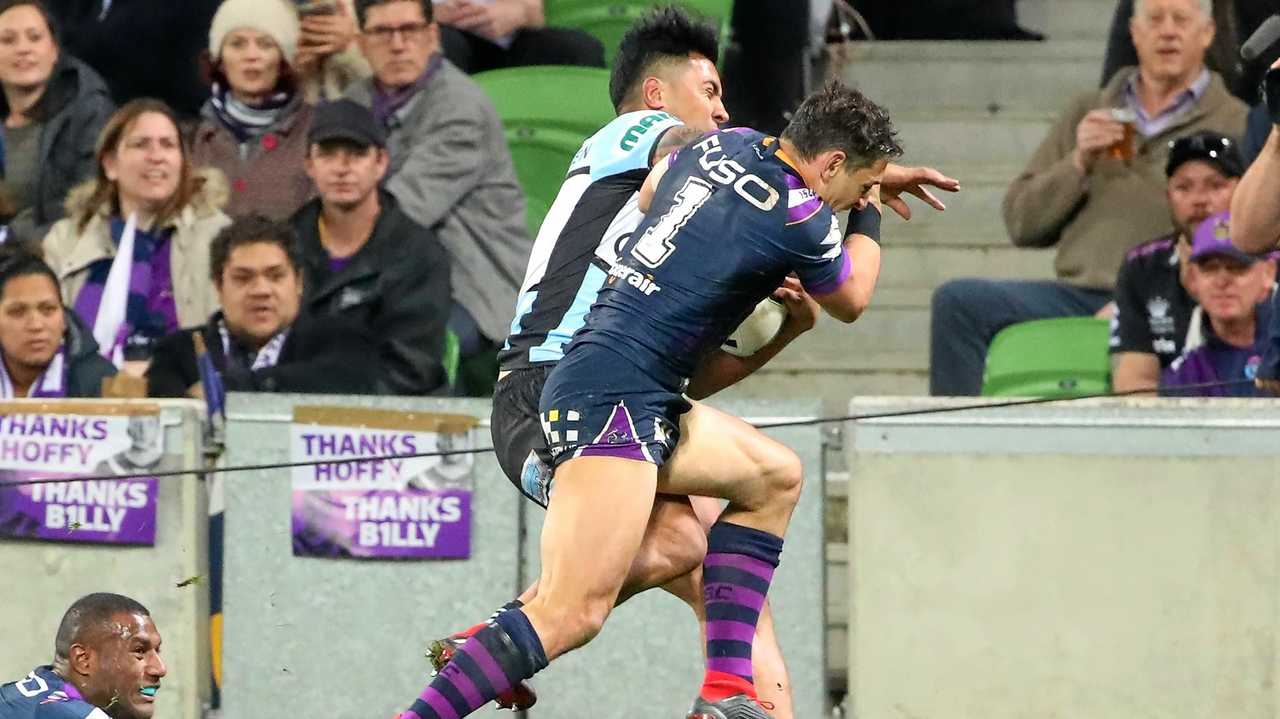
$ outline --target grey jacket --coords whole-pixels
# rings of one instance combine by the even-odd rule
[[[525,205],[500,122],[490,101],[478,85],[445,59],[423,90],[391,119],[389,131],[390,167],[385,185],[407,215],[417,223],[434,230],[450,255],[453,299],[470,313],[484,334],[496,342],[502,342],[509,332],[517,294],[533,244],[525,229]],[[348,98],[372,107],[373,82],[367,78],[348,88]]]
[[[53,224],[64,216],[64,204],[71,189],[80,183],[93,177],[96,171],[94,150],[99,132],[115,110],[105,82],[95,71],[77,59],[65,55],[55,67],[46,90],[48,113],[44,119],[39,142],[40,173],[36,203],[19,214],[12,222],[12,230],[19,238],[38,244]],[[9,112],[4,96],[0,93],[0,117],[6,117]]]

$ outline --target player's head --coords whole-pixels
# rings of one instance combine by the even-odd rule
[[[666,6],[656,8],[638,19],[620,41],[610,80],[610,97],[618,113],[648,109],[668,112],[690,127],[710,132],[729,119],[723,104],[721,80],[714,63],[718,53],[717,29],[713,24],[692,17],[680,8]]]
[[[137,601],[121,595],[109,593],[93,593],[78,599],[65,613],[60,623],[55,640],[55,669],[83,695],[86,701],[101,708],[114,719],[149,719],[154,711],[155,695],[167,670],[160,656],[161,639],[147,609]]]
[[[888,161],[902,154],[895,130],[886,111],[855,89],[834,81],[808,97],[796,111],[781,137],[788,150],[796,155],[809,186],[835,210],[842,211],[862,204],[880,181]]]

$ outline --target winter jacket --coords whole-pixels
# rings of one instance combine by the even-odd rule
[[[91,329],[83,324],[72,310],[68,308],[63,310],[66,318],[66,327],[63,346],[67,365],[67,377],[66,398],[93,398],[102,397],[102,381],[116,374],[117,370],[113,364],[99,354],[99,347],[93,336]]]
[[[40,171],[36,181],[37,197],[34,205],[23,210],[12,222],[12,230],[17,236],[37,242],[43,238],[53,224],[65,215],[64,204],[70,191],[78,184],[93,177],[96,171],[95,147],[99,133],[116,109],[104,81],[92,68],[65,54],[55,66],[45,91],[47,105],[44,117],[34,120],[41,123],[38,154]],[[5,96],[0,92],[0,117],[7,117],[10,112]]]
[[[443,359],[447,321],[450,313],[450,258],[433,232],[410,220],[391,194],[380,191],[381,211],[369,240],[339,272],[332,271],[329,256],[320,242],[318,223],[322,203],[317,199],[305,205],[292,220],[299,242],[305,280],[302,318],[323,322],[328,318],[341,316],[364,326],[379,340],[383,380],[379,394],[424,395],[442,388],[446,381]]]
[[[166,224],[172,231],[171,273],[179,325],[194,326],[206,320],[218,307],[218,300],[210,279],[210,242],[231,221],[220,209],[227,200],[226,180],[217,170],[203,169],[196,174],[201,183],[190,203]],[[72,307],[89,274],[89,269],[95,262],[115,257],[116,247],[111,236],[111,206],[105,203],[98,208],[82,232],[78,227],[78,217],[86,209],[93,192],[93,181],[74,189],[67,201],[67,217],[57,222],[43,242],[44,257],[60,279],[64,302]]]

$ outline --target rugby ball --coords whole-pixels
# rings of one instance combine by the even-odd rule
[[[777,336],[787,315],[786,309],[784,304],[770,297],[760,302],[751,313],[724,342],[722,349],[730,354],[741,357],[752,356]]]

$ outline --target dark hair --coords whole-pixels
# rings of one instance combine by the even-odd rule
[[[174,195],[157,214],[155,224],[159,228],[187,206],[206,180],[193,173],[191,160],[178,119],[172,109],[163,101],[150,98],[140,98],[131,101],[119,108],[108,120],[98,137],[95,151],[96,171],[93,192],[88,202],[75,219],[78,231],[83,231],[104,203],[110,202],[112,212],[120,212],[117,183],[106,176],[104,160],[109,154],[116,152],[126,133],[142,115],[153,113],[165,116],[173,125],[177,133],[182,160],[177,188]]]
[[[690,53],[699,53],[714,62],[718,56],[718,29],[712,22],[692,17],[683,10],[674,6],[660,6],[644,14],[626,32],[620,42],[611,73],[609,89],[611,101],[616,111],[620,109],[657,63],[687,60]]]
[[[363,30],[367,17],[368,9],[372,7],[397,2],[413,2],[414,0],[355,0],[355,9],[359,28]],[[434,21],[433,14],[433,0],[416,0],[420,4],[424,18],[427,23],[431,23]]]
[[[80,640],[85,630],[106,623],[119,614],[138,614],[150,617],[149,609],[129,597],[111,593],[93,593],[76,600],[63,616],[58,628],[55,640],[55,657],[59,659],[67,659],[72,645]]]
[[[295,273],[301,274],[301,258],[298,250],[296,236],[291,226],[285,223],[274,221],[257,214],[251,214],[237,219],[218,233],[210,245],[210,278],[216,284],[220,283],[231,254],[237,248],[252,244],[269,244],[277,246],[282,250]]]
[[[52,269],[41,257],[24,247],[20,239],[10,236],[4,245],[0,245],[0,298],[2,298],[7,283],[14,278],[32,275],[42,275],[49,278],[60,297],[61,290],[60,283],[56,274]]]
[[[57,114],[62,108],[75,99],[76,88],[66,83],[54,83],[67,62],[62,47],[60,30],[56,19],[41,0],[0,0],[0,15],[16,7],[27,6],[32,7],[41,15],[49,30],[53,43],[58,50],[58,59],[52,69],[44,90],[36,101],[21,114],[33,122],[41,122]],[[0,97],[0,106],[7,115],[9,110],[6,98]]]
[[[782,137],[791,143],[804,160],[809,160],[826,151],[842,150],[850,160],[845,167],[850,171],[902,155],[903,151],[887,111],[855,89],[833,80],[807,98],[795,112]]]

